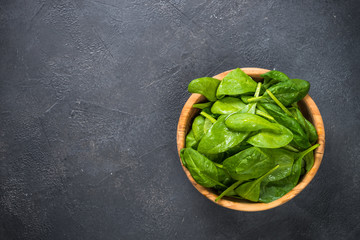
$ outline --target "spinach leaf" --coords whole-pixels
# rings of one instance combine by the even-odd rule
[[[216,92],[218,87],[220,83],[221,82],[217,79],[209,77],[202,77],[204,78],[200,78],[192,80],[188,86],[188,91],[191,93],[198,93],[204,95],[209,101],[213,102],[217,100],[216,96]]]
[[[224,152],[240,143],[248,136],[248,132],[236,132],[232,131],[226,127],[225,123],[225,119],[228,115],[221,115],[208,131],[201,139],[198,147],[198,151],[205,154],[214,154]]]
[[[262,184],[261,183],[261,188],[260,192],[259,201],[262,202],[266,203],[271,202],[280,198],[283,196],[296,186],[300,177],[301,171],[301,159],[299,158],[293,164],[291,172],[289,176],[280,180],[271,182],[266,182]]]
[[[248,200],[256,202],[259,201],[260,192],[260,188],[262,180],[276,170],[279,166],[280,165],[276,165],[276,166],[266,173],[266,174],[259,178],[253,181],[247,182],[241,185],[237,188],[235,190],[236,193],[241,197]]]
[[[227,158],[232,156],[242,151],[251,147],[253,146],[249,144],[248,143],[244,141],[239,144],[229,149],[225,152],[227,157]]]
[[[274,165],[273,161],[262,151],[256,147],[252,147],[235,154],[235,155],[224,160],[223,165],[231,177],[236,180],[246,181],[247,180],[259,177],[271,169]]]
[[[305,162],[305,169],[307,173],[313,166],[314,162],[314,154],[313,152],[309,152],[307,155],[306,154],[304,158],[303,158]]]
[[[219,86],[216,95],[219,100],[227,95],[230,96],[237,96],[243,94],[255,92],[257,84],[256,83],[251,77],[246,74],[239,68],[237,68],[224,77]]]
[[[311,144],[313,144],[318,140],[318,136],[315,126],[310,122],[306,119],[305,118],[305,122],[308,132],[309,136],[309,140]]]
[[[249,113],[237,113],[230,115],[225,121],[225,125],[230,129],[234,131],[257,131],[263,129],[280,130],[278,124],[276,124],[272,123],[261,117],[257,115]]]
[[[200,115],[196,117],[193,122],[192,127],[193,134],[196,140],[196,141],[200,141],[204,134],[204,130],[205,118],[202,116]]]
[[[311,145],[306,134],[299,123],[293,118],[284,113],[282,109],[276,105],[275,104],[267,103],[258,103],[258,106],[259,105],[265,109],[277,122],[290,130],[293,134],[293,139],[291,143],[294,147],[299,149],[302,150],[307,148],[311,146]]]
[[[315,143],[318,138],[318,136],[315,127],[304,117],[299,109],[292,107],[294,108],[290,108],[289,110],[295,118],[298,121],[302,128],[305,132],[308,137],[310,143]]]
[[[280,82],[272,86],[268,89],[271,93],[273,93],[280,102],[286,106],[288,106],[295,102],[299,101],[300,100],[306,96],[309,90],[310,86],[309,82],[304,80],[298,79],[291,79],[289,80]],[[270,98],[267,92],[265,92],[263,96],[263,98],[268,98],[269,101],[271,99]]]
[[[275,165],[280,165],[278,166],[280,167],[270,174],[265,178],[263,179],[263,183],[271,182],[280,180],[290,175],[296,154],[290,151],[289,151],[282,149],[275,149],[263,148],[262,151],[266,154],[274,161]]]
[[[233,196],[235,195],[236,197],[237,193],[233,190],[237,187],[244,181],[240,180],[234,183],[219,195],[215,200],[215,202],[219,201],[223,196]]]
[[[184,166],[186,167],[186,162],[184,160],[184,156],[185,148],[184,148],[180,150],[180,158]]]
[[[191,174],[191,175],[197,183],[205,187],[213,187],[218,186],[222,187],[227,188],[222,182],[228,177],[226,173],[223,169],[219,168],[210,160],[195,150],[191,148],[185,148],[182,155],[183,156],[183,160],[186,164],[185,165]]]
[[[242,109],[246,106],[240,99],[232,97],[226,97],[219,100],[218,100],[212,105],[211,112],[215,114],[228,114],[236,112]]]
[[[191,131],[187,134],[186,138],[185,143],[186,148],[191,148],[196,149],[198,145],[198,141],[195,138],[193,130],[189,130]]]
[[[204,109],[204,108],[208,108],[212,106],[213,102],[207,102],[205,103],[201,103],[193,104],[193,108]]]
[[[224,153],[219,153],[215,154],[202,154],[205,156],[210,160],[215,163],[222,163],[226,157],[225,158],[226,154]]]
[[[268,129],[263,129],[259,131],[260,132],[250,137],[247,141],[250,144],[257,147],[268,148],[279,148],[287,145],[292,141],[293,137],[293,133],[288,129],[280,124],[274,123],[272,123],[276,126],[276,130]]]
[[[293,153],[295,159],[294,163],[292,167],[291,174],[287,177],[277,181],[268,181],[263,183],[261,187],[261,191],[259,200],[262,202],[271,202],[281,197],[287,193],[296,186],[299,180],[301,174],[302,164],[302,160],[304,156],[311,152],[319,146],[319,144],[313,146],[300,153]]]
[[[266,89],[275,84],[284,81],[289,80],[289,77],[285,74],[279,71],[273,70],[261,75],[264,79],[264,82],[263,87]]]

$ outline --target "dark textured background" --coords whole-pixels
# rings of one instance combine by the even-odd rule
[[[0,186],[0,239],[327,239],[355,239],[360,236],[360,165],[359,161],[360,141],[360,47],[360,1],[279,1],[135,0],[131,1],[113,0],[50,0],[46,1],[24,0],[2,0],[0,4]],[[181,169],[176,149],[176,126],[181,109],[189,95],[186,85],[194,78],[218,73],[236,67],[259,67],[282,70],[291,77],[303,78],[311,82],[310,94],[318,105],[324,119],[326,132],[326,148],[323,163],[313,182],[295,199],[276,209],[255,213],[236,212],[213,204],[195,190]]]

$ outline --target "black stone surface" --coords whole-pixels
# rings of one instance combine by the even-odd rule
[[[109,0],[22,0],[2,0],[0,4],[0,153],[0,239],[327,239],[360,239],[360,144],[360,47],[360,1],[281,1],[135,0],[131,1]],[[318,105],[324,119],[326,131],[326,148],[323,163],[313,182],[297,197],[283,206],[265,212],[249,213],[232,211],[215,205],[204,197],[190,184],[180,166],[176,148],[176,126],[181,109],[189,95],[186,85],[194,78],[211,75],[236,67],[260,67],[280,70],[295,78],[302,78],[311,82],[310,94]]]

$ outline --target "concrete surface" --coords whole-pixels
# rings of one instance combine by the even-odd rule
[[[228,239],[360,239],[360,161],[359,157],[360,145],[360,47],[360,1],[276,1],[142,0],[123,1],[117,0],[2,0],[0,4],[0,199],[0,239]],[[251,213],[238,212],[222,208],[212,203],[197,192],[189,182],[180,166],[176,150],[176,125],[182,106],[188,97],[187,84],[194,78],[211,75],[236,67],[260,67],[280,70],[295,78],[302,78],[311,82],[310,94],[318,105],[325,122],[327,144],[322,166],[314,180],[300,195],[285,205],[265,212]]]

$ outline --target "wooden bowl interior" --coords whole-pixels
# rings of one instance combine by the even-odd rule
[[[216,203],[224,207],[241,211],[260,211],[270,209],[285,203],[297,195],[308,185],[315,175],[319,167],[322,160],[325,143],[325,135],[323,123],[320,113],[316,105],[308,94],[305,98],[298,103],[301,111],[308,120],[313,123],[319,136],[318,143],[321,145],[315,151],[314,155],[315,159],[314,165],[310,171],[301,178],[297,186],[281,198],[270,203],[254,203],[246,200],[242,200],[228,197],[225,197]],[[179,120],[177,134],[177,140],[178,152],[185,147],[185,138],[190,129],[194,117],[198,115],[200,110],[192,107],[193,104],[197,103],[206,102],[207,100],[203,95],[197,94],[192,94],[184,106]],[[180,162],[187,176],[190,181],[198,191],[212,201],[215,202],[215,199],[218,195],[212,189],[206,188],[196,183],[189,171],[185,168],[180,159]],[[263,79],[260,75],[269,71],[268,69],[254,68],[243,68],[241,69],[256,81],[260,81]],[[232,70],[228,70],[213,77],[221,80]]]

